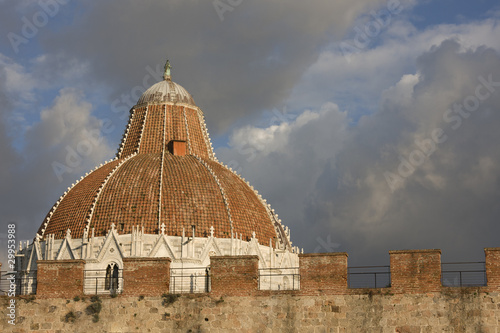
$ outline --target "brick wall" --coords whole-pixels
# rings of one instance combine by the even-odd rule
[[[124,265],[123,272],[123,294],[126,296],[132,295],[155,296],[160,296],[165,293],[169,293],[170,273],[170,268],[171,258],[124,258],[123,261]]]
[[[300,286],[301,294],[345,294],[347,291],[347,253],[325,253],[299,254],[300,278]]]
[[[485,260],[487,279],[488,289],[492,292],[496,291],[500,291],[500,247],[495,248],[485,248]]]
[[[441,251],[436,249],[434,250],[413,250],[391,251],[390,252],[391,292],[396,293],[423,293],[441,290]]]
[[[84,270],[85,260],[37,260],[37,298],[71,298],[83,295]]]
[[[258,290],[259,272],[258,268],[259,260],[257,256],[217,256],[211,258],[211,294],[217,297],[222,296],[267,295],[289,293],[300,295],[321,295],[362,294],[364,290],[348,289],[347,253],[326,253],[322,254],[299,254],[300,289],[293,291]],[[386,292],[399,294],[437,292],[441,292],[441,250],[405,250],[401,251],[390,251],[391,288],[372,289],[376,293]],[[123,281],[123,292],[125,296],[158,296],[169,292],[170,276],[170,258],[124,258]],[[83,273],[85,260],[68,260],[46,261],[38,261],[37,296],[43,298],[70,298],[83,293]],[[479,287],[482,291],[495,292],[500,291],[500,248],[485,248],[485,255],[487,279],[488,287]]]
[[[258,267],[258,257],[254,255],[247,256],[215,256],[210,258],[211,262],[211,293],[215,296],[237,296],[254,295],[258,289],[258,278],[259,274]]]

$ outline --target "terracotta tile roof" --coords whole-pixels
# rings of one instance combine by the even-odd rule
[[[54,211],[45,230],[44,234],[54,234],[56,238],[64,238],[67,228],[71,230],[73,236],[82,237],[85,226],[86,219],[90,211],[93,201],[97,194],[100,186],[111,171],[119,163],[116,160],[104,165],[88,175],[68,192],[57,206]],[[42,235],[43,224],[39,229],[38,233]],[[50,211],[44,222],[49,218]]]
[[[131,158],[120,166],[108,181],[101,194],[96,204],[90,224],[90,231],[93,227],[96,236],[104,236],[111,228],[111,224],[114,223],[119,233],[128,234],[132,232],[132,226],[138,225],[142,225],[151,233],[156,229],[158,224],[157,215],[158,208],[160,164],[161,154],[158,153],[154,154],[139,154]]]
[[[195,226],[197,236],[209,236],[211,225],[215,230],[215,237],[230,238],[232,231],[238,239],[241,233],[244,240],[251,239],[253,231],[261,244],[268,245],[271,238],[274,245],[278,237],[282,244],[289,244],[280,224],[272,217],[267,208],[251,187],[238,176],[217,161],[214,157],[201,110],[193,104],[165,102],[161,103],[155,101],[135,107],[132,112],[117,159],[103,165],[77,183],[51,210],[38,232],[42,236],[52,234],[57,238],[64,238],[69,227],[74,238],[82,238],[86,226],[98,236],[105,235],[114,223],[119,234],[130,234],[134,225],[143,226],[146,233],[157,234],[160,224],[165,222],[167,234],[180,236],[184,227],[187,235],[191,235],[191,225]],[[186,142],[186,156],[174,156],[169,149],[171,140]]]

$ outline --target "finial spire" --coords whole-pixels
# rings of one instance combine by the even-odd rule
[[[170,64],[169,60],[167,59],[164,69],[165,69],[163,78],[165,79],[163,80],[171,80],[171,71],[170,71],[172,67]]]

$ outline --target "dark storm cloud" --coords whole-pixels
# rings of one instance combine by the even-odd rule
[[[348,117],[332,104],[321,112],[303,114],[304,119],[262,129],[253,127],[240,129],[231,137],[231,148],[219,149],[218,154],[235,169],[240,171],[262,192],[292,231],[292,240],[307,251],[348,251],[350,264],[388,264],[388,251],[396,249],[442,248],[444,260],[482,260],[484,247],[498,246],[500,227],[498,222],[500,211],[500,133],[500,86],[486,87],[478,77],[500,83],[500,56],[496,51],[482,47],[474,50],[466,50],[456,41],[449,40],[418,57],[417,74],[403,76],[397,84],[384,92],[377,113],[362,118],[356,126],[349,126]],[[462,116],[454,111],[453,105],[462,103],[471,109],[478,85],[482,99],[476,110]],[[400,165],[402,160],[415,163],[412,173]],[[395,184],[386,181],[387,172],[400,178]],[[439,143],[429,144],[439,128]]]
[[[217,155],[237,172],[248,178],[250,182],[269,202],[279,215],[285,225],[291,228],[291,238],[296,246],[305,247],[308,252],[313,251],[317,245],[316,238],[320,235],[324,235],[317,228],[316,222],[305,209],[308,203],[314,198],[314,193],[319,190],[316,181],[330,165],[335,163],[337,154],[343,149],[344,142],[348,136],[348,121],[346,112],[341,112],[335,104],[327,103],[318,111],[305,111],[295,119],[265,128],[247,127],[240,129],[232,135],[229,143],[231,147],[217,149]]]
[[[319,51],[332,35],[341,37],[356,16],[384,2],[379,0],[351,1],[309,1],[244,1],[232,10],[224,13],[224,21],[220,20],[212,1],[113,1],[80,3],[76,6],[80,13],[75,15],[73,24],[58,31],[41,32],[39,42],[49,55],[75,57],[90,64],[89,76],[95,82],[105,82],[113,91],[112,100],[119,97],[141,82],[148,73],[146,67],[155,68],[163,65],[165,57],[169,57],[173,66],[173,77],[175,81],[185,86],[206,113],[210,130],[217,132],[224,129],[237,119],[280,104],[290,91],[306,67],[315,61]]]
[[[39,101],[36,95],[38,88],[45,81],[27,72],[25,68],[11,59],[0,55],[0,96],[2,108],[0,110],[0,150],[2,161],[0,169],[1,197],[0,213],[3,227],[8,223],[17,224],[16,237],[18,241],[32,239],[44,216],[54,202],[77,177],[111,156],[114,149],[110,149],[106,139],[102,132],[102,121],[91,115],[92,105],[85,100],[85,95],[80,91],[70,88],[62,89],[49,106],[36,110],[38,121],[31,123],[24,119],[29,116],[31,107],[38,105]],[[65,167],[61,170],[54,167],[54,163]],[[22,138],[15,137],[21,130],[24,134]],[[27,111],[23,110],[26,105],[30,106]]]
[[[57,199],[77,177],[92,169],[96,165],[113,156],[114,150],[110,146],[102,132],[102,122],[90,115],[92,107],[89,103],[85,101],[82,93],[71,89],[63,89],[52,105],[42,110],[40,121],[26,131],[26,146],[21,153],[15,152],[9,145],[11,139],[1,132],[3,139],[0,148],[6,158],[2,165],[0,176],[2,183],[2,201],[1,212],[3,219],[17,223],[19,240],[31,239],[42,221],[43,217]]]
[[[174,80],[187,88],[205,112],[212,132],[220,131],[242,116],[254,114],[281,102],[298,79],[302,71],[316,58],[319,51],[332,35],[341,36],[357,16],[384,2],[380,0],[348,1],[317,1],[310,3],[299,1],[245,1],[225,14],[222,22],[211,1],[119,1],[85,2],[58,0],[3,2],[0,14],[2,75],[0,79],[0,91],[2,99],[2,123],[0,127],[0,149],[5,159],[0,168],[2,187],[2,217],[20,224],[18,239],[31,239],[51,205],[77,177],[112,155],[119,142],[108,144],[106,140],[92,147],[93,151],[87,155],[77,151],[89,140],[88,133],[100,129],[104,118],[110,118],[117,127],[112,136],[118,137],[122,130],[118,125],[125,122],[118,114],[95,114],[95,104],[111,106],[114,100],[127,105],[121,98],[122,94],[131,94],[133,86],[145,88],[155,83],[152,73],[160,72],[167,56],[172,60]],[[71,167],[71,172],[54,172],[53,162]],[[79,152],[81,158],[68,163],[68,150]],[[13,33],[21,38],[13,41]],[[16,143],[20,151],[13,148]]]
[[[308,209],[312,220],[320,222],[325,230],[335,230],[343,247],[351,253],[354,260],[380,256],[392,249],[413,248],[442,248],[444,258],[462,259],[481,259],[483,247],[498,246],[500,231],[499,217],[500,181],[500,136],[497,129],[500,125],[500,86],[494,87],[491,93],[479,77],[500,82],[500,56],[496,51],[484,48],[461,51],[459,42],[447,41],[420,57],[418,61],[419,76],[405,76],[396,87],[387,91],[378,112],[361,120],[354,136],[337,157],[337,162],[318,179],[316,197]],[[454,104],[471,108],[479,85],[479,94],[488,95],[473,112],[465,111],[462,115],[455,111]],[[433,130],[442,130],[441,139],[448,138],[433,149],[431,143]],[[401,181],[392,189],[385,176],[387,172],[400,177]],[[405,162],[413,163],[410,168]]]

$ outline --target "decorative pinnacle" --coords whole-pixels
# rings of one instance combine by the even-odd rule
[[[168,58],[164,67],[165,71],[164,72],[164,77],[163,75],[164,80],[171,80],[171,70],[172,66],[171,66],[169,61]]]

